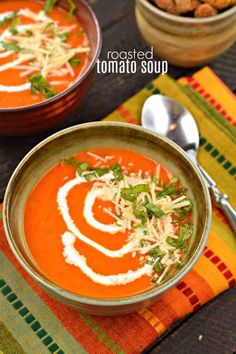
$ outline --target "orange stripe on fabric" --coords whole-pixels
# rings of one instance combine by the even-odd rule
[[[157,335],[161,335],[166,329],[159,319],[149,310],[147,309],[142,309],[144,310],[140,310],[139,313],[156,331],[159,334]]]
[[[148,308],[159,320],[163,325],[166,329],[167,328],[175,322],[178,318],[177,314],[176,313],[171,305],[168,301],[165,301],[165,297],[163,296],[161,300],[158,301],[158,303],[150,306]],[[174,297],[171,298],[174,299]]]
[[[120,347],[124,348],[128,353],[133,354],[132,349],[134,353],[140,353],[147,346],[156,339],[157,333],[153,326],[147,321],[141,315],[137,313],[132,313],[128,315],[118,316],[93,316],[96,320],[96,321],[102,328],[111,337],[118,343]],[[137,337],[137,333],[142,333],[146,335]],[[123,331],[125,331],[125,335],[122,335]]]

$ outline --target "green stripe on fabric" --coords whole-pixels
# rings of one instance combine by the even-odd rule
[[[0,352],[2,352],[4,354],[24,354],[26,353],[21,346],[8,330],[2,322],[0,322]]]
[[[60,321],[50,310],[19,273],[5,255],[0,250],[0,262],[1,266],[0,273],[0,315],[4,324],[10,332],[14,334],[15,339],[19,342],[24,350],[28,353],[44,353],[51,347],[52,351],[56,344],[61,351],[84,354],[87,352],[82,347],[66,329],[62,325]],[[16,296],[14,301],[10,301],[13,293]]]
[[[103,345],[113,353],[116,351],[116,353],[123,353],[125,354],[125,351],[121,348],[119,346],[116,342],[105,333],[100,326],[93,317],[89,315],[84,313],[80,313],[80,316],[84,321],[90,328],[93,333],[96,334],[98,340],[99,339],[102,343]]]
[[[235,143],[236,143],[236,131],[232,124],[225,119],[216,109],[197,92],[191,87],[187,85],[178,84],[183,91],[188,95],[195,104],[199,104],[206,117],[207,118],[212,121],[213,125],[218,125],[219,129],[224,131],[225,134]]]
[[[236,167],[233,167],[233,168],[229,170],[230,167],[232,167],[232,164],[229,160],[225,161],[225,156],[221,155],[219,150],[214,147],[211,143],[209,143],[205,137],[201,137],[200,140],[200,148],[203,147],[208,152],[212,154],[210,155],[214,158],[216,158],[216,160],[223,169],[227,170],[228,174],[232,176],[236,173]],[[233,173],[232,174],[232,169],[235,172]],[[219,155],[220,153],[220,157]]]

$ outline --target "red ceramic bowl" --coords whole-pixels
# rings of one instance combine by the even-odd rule
[[[0,135],[15,136],[34,134],[49,129],[65,120],[75,109],[79,104],[85,95],[93,75],[95,65],[100,53],[102,41],[101,36],[101,32],[98,21],[93,11],[85,0],[75,0],[78,10],[75,14],[83,26],[89,38],[91,48],[89,65],[88,66],[81,76],[71,87],[52,98],[36,104],[14,108],[0,108]],[[59,0],[57,4],[68,11],[68,4],[67,0]]]

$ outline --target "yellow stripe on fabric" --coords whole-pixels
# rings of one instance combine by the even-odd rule
[[[166,329],[159,319],[150,311],[147,309],[143,309],[139,311],[138,310],[139,315],[140,315],[155,329],[159,336],[160,335],[166,330]]]
[[[206,89],[206,91],[210,93],[222,106],[233,119],[236,119],[236,99],[233,94],[229,89],[227,86],[223,85],[221,81],[215,75],[209,67],[204,68],[193,75],[202,87]]]

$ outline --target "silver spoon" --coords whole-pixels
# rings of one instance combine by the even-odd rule
[[[229,203],[229,199],[227,195],[221,193],[218,189],[216,183],[208,174],[197,162],[197,153],[199,146],[199,133],[197,125],[191,113],[183,106],[173,99],[158,94],[150,96],[145,102],[142,111],[141,122],[142,120],[142,126],[172,140],[180,146],[196,163],[205,179],[210,191],[213,202],[223,211],[231,225],[232,229],[236,234],[236,212]]]

